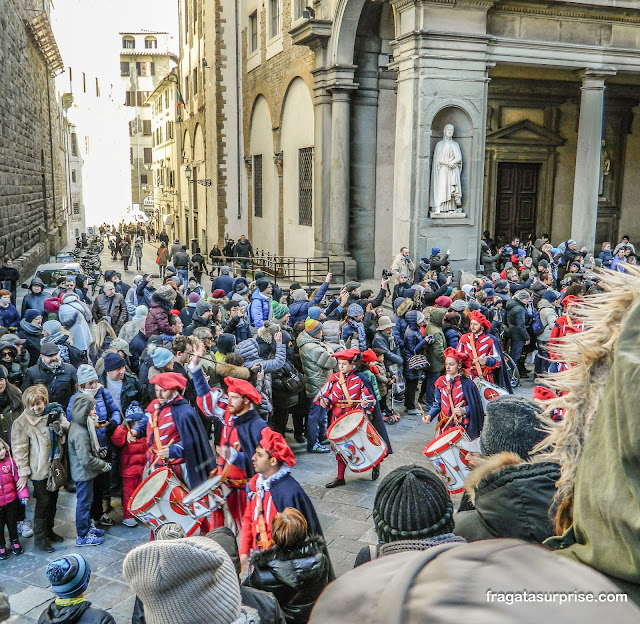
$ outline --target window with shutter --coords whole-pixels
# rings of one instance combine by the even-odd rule
[[[128,61],[124,61],[126,62],[121,62],[120,65],[121,76],[129,76],[130,74],[130,65]]]
[[[152,149],[150,148],[144,148],[144,164],[151,164],[152,162]]]
[[[151,120],[143,120],[143,134],[146,135],[151,135],[152,130],[151,127]]]
[[[254,216],[258,217],[262,217],[263,213],[262,180],[262,155],[253,155],[253,184]]]
[[[142,63],[140,62],[136,62],[136,72],[137,76],[141,76],[142,74]]]

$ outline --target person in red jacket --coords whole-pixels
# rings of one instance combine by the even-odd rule
[[[584,324],[580,319],[576,311],[576,304],[581,303],[581,299],[574,295],[566,295],[562,301],[562,306],[568,311],[565,315],[558,317],[552,330],[548,344],[549,356],[552,362],[549,373],[560,372],[569,368],[569,364],[560,360],[555,350],[558,340],[563,338],[568,335],[578,333],[584,331]]]
[[[137,439],[130,431],[144,416],[144,412],[137,402],[133,402],[126,411],[124,421],[114,431],[110,441],[116,446],[122,449],[120,464],[120,469],[123,482],[123,525],[130,527],[136,527],[137,523],[129,509],[129,502],[133,493],[141,482],[146,461],[147,440],[143,438]]]
[[[0,560],[6,559],[8,555],[4,539],[4,528],[7,527],[14,554],[18,555],[22,553],[23,549],[19,541],[17,526],[21,503],[25,504],[29,497],[28,488],[24,487],[19,491],[17,490],[18,474],[18,469],[11,455],[9,446],[4,440],[0,439]]]

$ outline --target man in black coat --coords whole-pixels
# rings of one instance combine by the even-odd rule
[[[58,346],[54,343],[49,342],[42,345],[40,357],[35,365],[27,369],[23,380],[22,387],[23,392],[29,387],[39,384],[43,385],[48,389],[50,403],[56,402],[62,405],[65,411],[72,395],[76,392],[77,380],[76,370],[72,365],[62,362]]]
[[[243,234],[235,245],[234,252],[235,257],[238,258],[241,266],[241,276],[246,277],[248,267],[249,267],[250,258],[252,258],[254,254],[252,246],[249,240]]]

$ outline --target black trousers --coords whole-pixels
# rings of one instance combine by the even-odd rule
[[[5,526],[7,527],[10,541],[15,541],[19,539],[17,528],[17,525],[20,509],[22,505],[18,499],[17,499],[0,508],[0,547],[5,546],[4,534]]]
[[[32,481],[34,489],[34,496],[36,501],[34,513],[34,523],[40,526],[45,531],[50,531],[53,529],[57,507],[58,491],[51,492],[46,489],[47,479],[42,480]]]
[[[416,409],[415,402],[415,396],[420,379],[416,378],[417,379],[406,379],[405,395],[405,399],[404,404],[406,410],[411,410]]]

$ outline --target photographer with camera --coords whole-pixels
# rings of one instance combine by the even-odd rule
[[[409,251],[407,247],[402,247],[399,253],[395,257],[390,268],[392,276],[398,280],[400,274],[405,273],[407,280],[410,284],[413,279],[413,275],[415,271],[415,266],[409,255]]]

